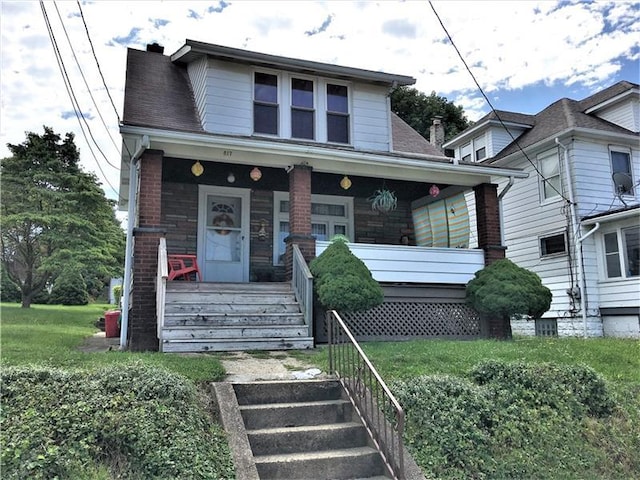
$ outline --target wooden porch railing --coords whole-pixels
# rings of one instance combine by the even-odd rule
[[[168,274],[168,267],[166,243],[166,239],[162,236],[159,241],[158,254],[157,282],[156,285],[156,305],[157,327],[157,336],[161,341],[162,335],[162,330],[164,326],[165,303],[166,285]]]
[[[329,371],[336,375],[345,389],[358,414],[362,420],[381,455],[386,466],[395,480],[405,478],[403,437],[404,427],[404,411],[363,351],[338,313],[333,309],[327,313],[327,320],[329,344]]]
[[[298,302],[304,315],[304,319],[308,329],[308,336],[313,337],[313,277],[301,252],[297,244],[293,244],[293,248],[292,287]]]

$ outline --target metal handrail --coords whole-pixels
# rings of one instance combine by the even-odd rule
[[[168,276],[168,265],[166,243],[166,239],[162,236],[159,240],[158,253],[157,279],[156,282],[156,306],[157,328],[157,335],[162,349],[162,330],[164,326],[165,301],[166,289],[166,284]]]
[[[327,322],[329,345],[329,371],[336,375],[343,386],[381,455],[388,470],[395,480],[405,478],[403,437],[404,427],[404,411],[363,351],[341,317],[335,310],[327,311]]]
[[[305,260],[297,244],[292,244],[293,257],[292,266],[292,287],[298,302],[304,315],[304,321],[308,328],[308,333],[309,337],[313,337],[313,277]]]

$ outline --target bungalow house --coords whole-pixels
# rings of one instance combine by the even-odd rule
[[[538,274],[553,294],[552,308],[540,319],[512,321],[513,333],[533,335],[590,336],[640,336],[640,175],[640,90],[638,84],[622,81],[579,101],[562,98],[535,115],[498,111],[490,113],[443,146],[454,151],[456,159],[482,164],[522,169],[530,174],[526,179],[511,182],[496,177],[494,181],[499,185],[503,228],[503,243],[507,248],[506,255],[517,264]],[[475,199],[468,195],[470,205]]]
[[[121,345],[136,350],[189,351],[308,348],[324,334],[320,322],[313,328],[306,263],[322,251],[335,233],[348,236],[352,250],[363,259],[387,290],[383,316],[397,327],[390,333],[369,324],[360,337],[431,335],[479,336],[487,333],[464,304],[464,284],[486,263],[505,255],[500,243],[497,184],[500,179],[525,178],[521,170],[450,159],[390,111],[389,92],[395,87],[415,83],[411,77],[282,57],[189,40],[169,57],[158,44],[128,51],[123,120],[120,129],[123,140],[120,208],[129,212],[121,337]],[[396,193],[397,208],[385,214],[372,210],[370,197],[383,188]],[[475,231],[470,232],[464,191],[475,199]],[[199,269],[193,282],[185,272],[194,259]],[[441,126],[435,121],[433,138],[442,137]],[[470,233],[477,248],[469,248]]]

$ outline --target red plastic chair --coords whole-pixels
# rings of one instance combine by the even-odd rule
[[[202,281],[202,277],[199,269],[195,255],[181,254],[170,254],[168,257],[168,261],[169,271],[168,280],[172,280],[181,279],[185,281],[191,281],[192,276],[195,272],[195,277],[197,281]]]

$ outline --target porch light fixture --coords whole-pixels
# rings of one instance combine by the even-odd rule
[[[267,223],[267,221],[263,219],[264,220],[260,220],[260,228],[257,234],[260,241],[265,241],[267,237],[266,227]]]
[[[194,176],[199,177],[204,172],[204,168],[199,161],[197,161],[191,166],[191,171]]]
[[[254,167],[251,171],[250,173],[250,177],[253,181],[257,181],[261,179],[262,175],[262,173],[258,167]]]
[[[234,176],[233,172],[230,172],[227,177],[228,184],[229,183],[234,183],[235,181],[235,174]]]
[[[430,188],[429,190],[429,194],[433,197],[437,197],[439,195],[440,191],[439,187],[437,185],[433,184]]]
[[[345,175],[344,176],[340,182],[340,186],[345,190],[348,190],[352,185],[352,181],[347,177],[349,176]]]

